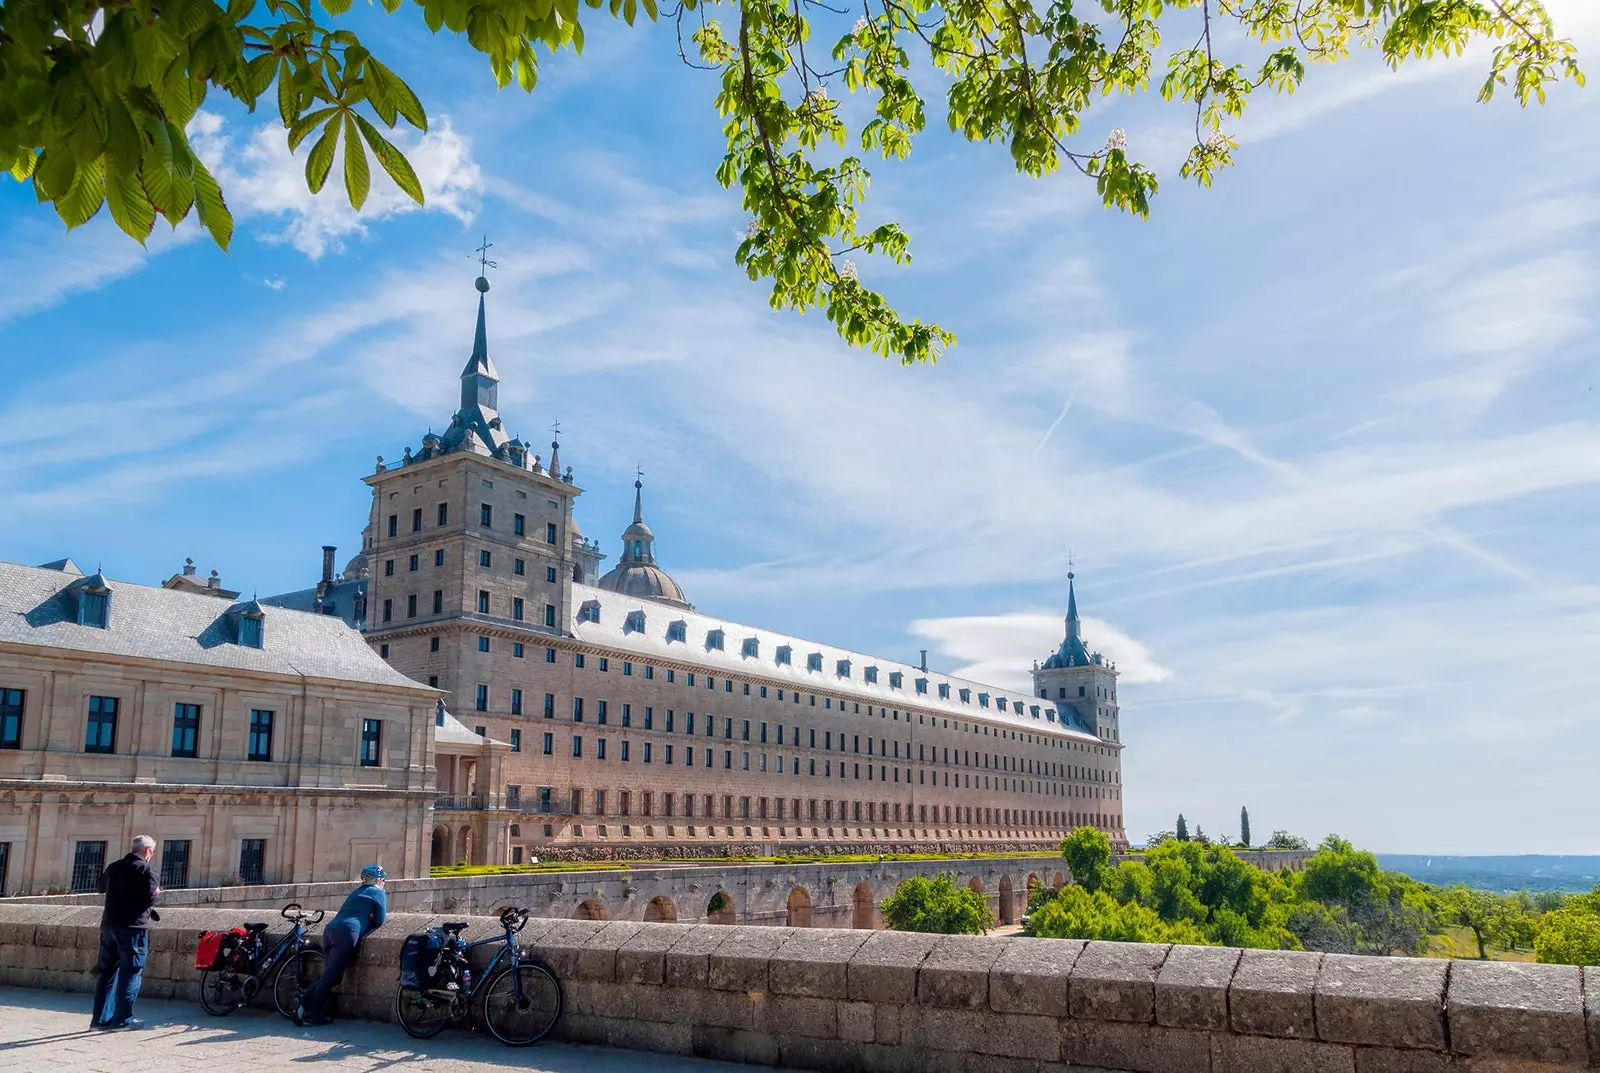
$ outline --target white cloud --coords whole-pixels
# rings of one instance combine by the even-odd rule
[[[1021,611],[989,616],[963,616],[914,620],[907,632],[935,643],[939,654],[957,664],[954,675],[1018,689],[1030,689],[1032,662],[1044,659],[1059,646],[1064,635],[1064,618],[1046,611]],[[1172,674],[1157,662],[1146,647],[1115,626],[1096,618],[1083,618],[1083,636],[1091,648],[1104,654],[1117,667],[1123,685],[1163,682]]]
[[[406,126],[383,132],[409,159],[422,187],[426,204],[421,207],[393,183],[367,150],[372,177],[369,195],[359,214],[350,207],[343,181],[343,138],[324,189],[315,196],[306,188],[305,159],[319,133],[303,142],[296,153],[290,154],[281,125],[266,124],[247,131],[239,143],[221,115],[203,110],[192,120],[189,132],[196,149],[215,174],[237,219],[261,217],[287,220],[279,230],[267,229],[262,234],[268,241],[287,242],[314,260],[341,247],[345,238],[367,234],[367,225],[385,218],[420,211],[440,211],[465,222],[473,218],[484,180],[466,139],[455,131],[448,116],[438,117],[420,138]]]

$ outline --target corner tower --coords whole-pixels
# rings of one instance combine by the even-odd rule
[[[442,435],[428,431],[415,451],[408,445],[398,465],[379,457],[375,472],[364,479],[373,494],[366,557],[370,580],[366,634],[401,673],[450,691],[449,706],[454,712],[504,710],[509,698],[497,696],[489,661],[513,646],[513,636],[564,635],[569,624],[573,567],[572,502],[581,492],[570,476],[547,471],[527,443],[507,432],[498,407],[499,375],[489,355],[486,322],[487,279],[479,276],[477,317],[472,349],[460,377],[460,404]]]
[[[654,534],[642,518],[642,479],[635,479],[636,492],[633,519],[622,535],[623,550],[617,566],[596,582],[597,587],[628,595],[641,597],[687,609],[692,609],[678,584],[657,564],[654,552]]]
[[[1033,671],[1034,695],[1053,702],[1066,725],[1094,734],[1109,744],[1120,744],[1116,690],[1117,669],[1100,654],[1089,650],[1082,637],[1082,624],[1076,603],[1074,573],[1068,571],[1069,593],[1064,638],[1060,646],[1042,664],[1036,663]]]

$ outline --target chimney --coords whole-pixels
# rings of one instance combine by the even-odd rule
[[[183,576],[193,576],[195,572],[194,560],[190,557],[185,559],[184,565],[182,571]]]
[[[216,589],[221,587],[220,577],[218,571],[213,569],[206,581],[207,588]]]
[[[336,546],[324,545],[322,549],[322,568],[321,581],[325,586],[331,583],[333,578],[334,562]]]
[[[924,673],[928,671],[927,660],[927,650],[923,648],[920,652],[920,658],[919,669]]]

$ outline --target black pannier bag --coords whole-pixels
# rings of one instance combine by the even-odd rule
[[[444,956],[446,941],[443,929],[431,928],[425,932],[406,936],[402,947],[400,973],[400,987],[419,990],[433,990],[445,987],[453,975],[448,969],[448,963]]]

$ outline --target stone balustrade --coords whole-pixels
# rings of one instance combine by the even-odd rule
[[[1004,937],[937,936],[890,932],[534,919],[521,935],[563,980],[568,1006],[555,1034],[570,1041],[810,1069],[920,1073],[1041,1073],[1086,1068],[1144,1073],[1428,1073],[1455,1069],[1491,1073],[1573,1073],[1600,1068],[1600,968],[1398,958]],[[98,909],[81,907],[0,905],[0,984],[71,990],[89,990],[98,936]],[[196,933],[267,915],[227,910],[169,909],[153,931],[144,993],[158,997],[194,998],[199,974],[191,967]],[[340,1014],[390,1020],[401,939],[443,917],[400,914],[368,941],[341,991]],[[472,918],[468,937],[491,936],[499,925],[491,918]]]

